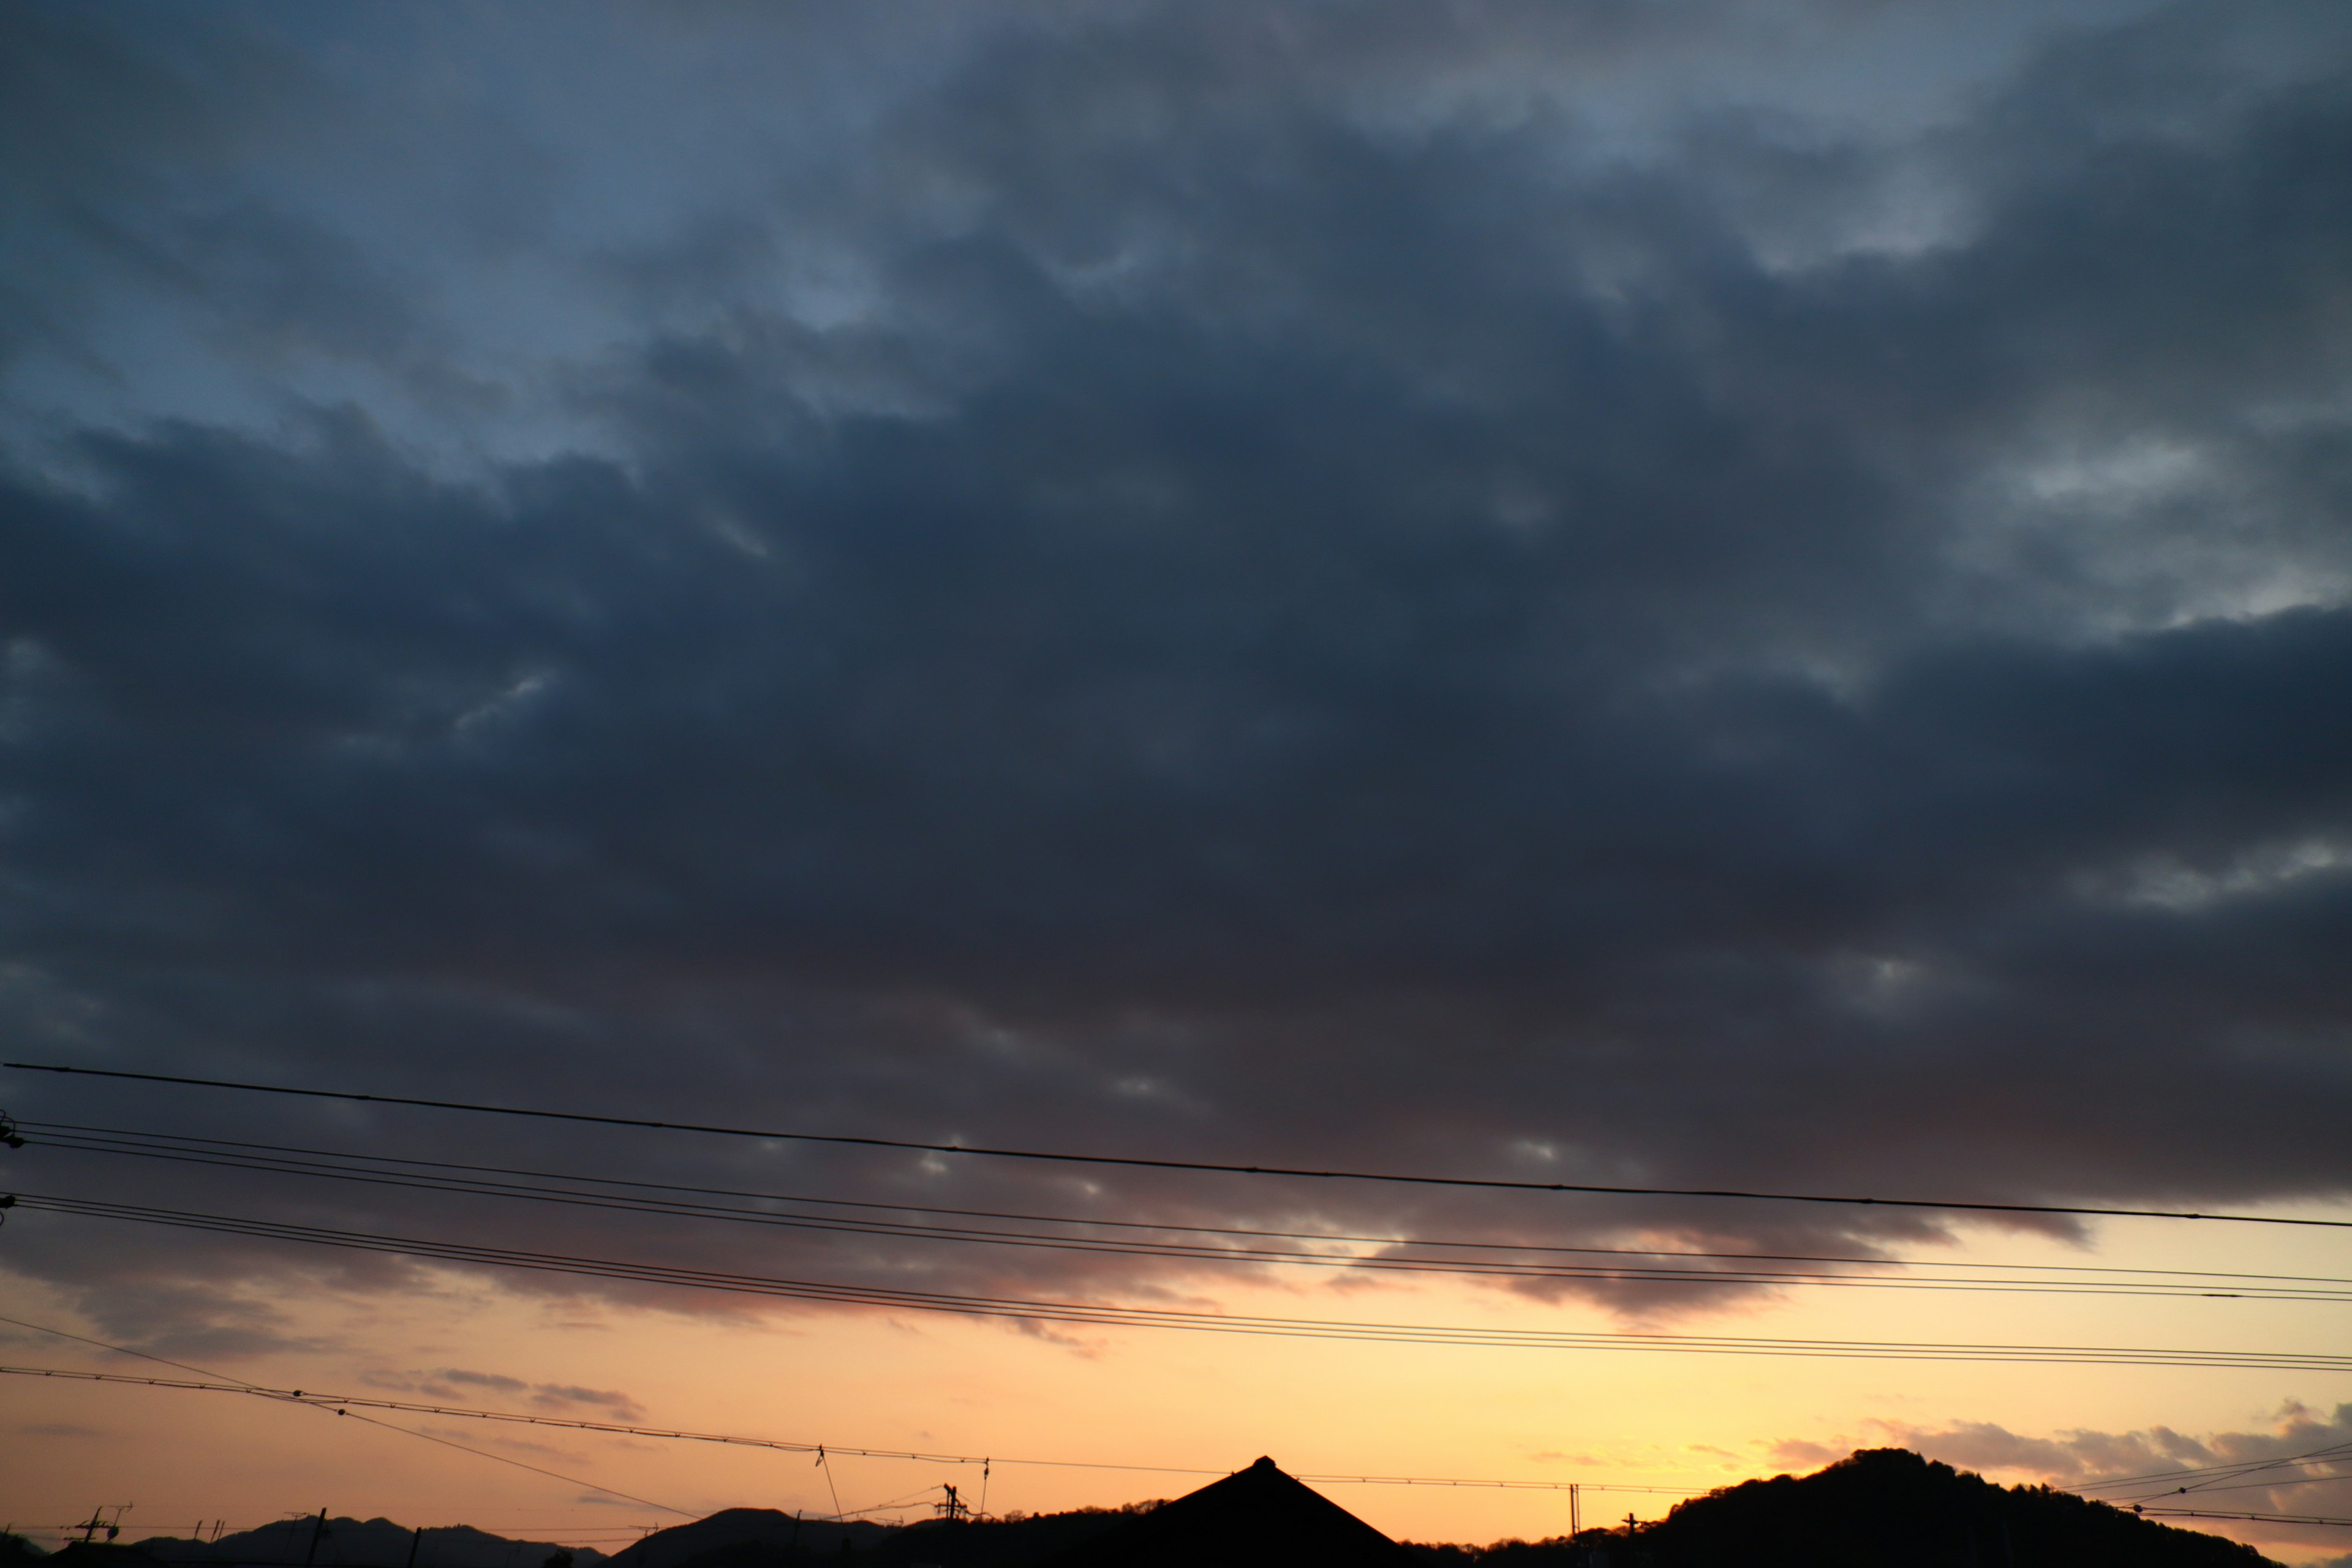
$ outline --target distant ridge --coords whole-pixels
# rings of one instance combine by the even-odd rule
[[[288,1519],[210,1542],[160,1536],[135,1542],[135,1550],[162,1563],[215,1568],[296,1568],[311,1560],[315,1568],[407,1568],[415,1547],[414,1568],[542,1568],[552,1554],[566,1553],[575,1568],[595,1568],[608,1560],[592,1548],[569,1548],[551,1542],[511,1540],[463,1525],[426,1527],[420,1541],[414,1528],[383,1518],[362,1521],[337,1516],[327,1520],[312,1560],[310,1547],[314,1519]]]
[[[1574,1538],[1485,1546],[1400,1544],[1264,1459],[1172,1502],[906,1527],[806,1519],[768,1509],[731,1509],[650,1535],[612,1557],[550,1542],[512,1541],[462,1525],[426,1530],[414,1568],[551,1568],[550,1559],[569,1556],[572,1568],[2277,1568],[2252,1548],[2044,1487],[2002,1487],[1904,1449],[1862,1450],[1813,1474],[1744,1483],[1680,1503],[1663,1520],[1631,1530],[1586,1530]],[[293,1518],[211,1542],[165,1537],[110,1547],[69,1547],[47,1558],[23,1544],[4,1568],[300,1568],[315,1521]],[[315,1568],[407,1568],[415,1531],[388,1520],[329,1519]]]
[[[1677,1504],[1664,1519],[1632,1530],[1586,1530],[1571,1539],[1499,1542],[1484,1549],[1441,1545],[1413,1546],[1428,1568],[2278,1568],[2254,1549],[2220,1537],[2170,1526],[2048,1487],[2002,1487],[1904,1449],[1861,1450],[1811,1475],[1747,1482]]]
[[[845,1542],[853,1551],[870,1548],[892,1533],[890,1527],[865,1521],[802,1520],[776,1510],[739,1508],[724,1510],[700,1520],[658,1531],[612,1556],[610,1568],[677,1568],[699,1560],[702,1568],[727,1568],[730,1563],[768,1563],[780,1553],[838,1553]]]
[[[1658,1568],[1696,1568],[1736,1562],[1747,1568],[1877,1568],[1895,1563],[1928,1568],[2263,1568],[2272,1562],[2248,1545],[2135,1516],[2124,1510],[2044,1487],[2002,1487],[1902,1448],[1864,1449],[1810,1476],[1750,1482],[1684,1503],[1633,1539]]]
[[[1095,1539],[1045,1559],[1039,1568],[1421,1568],[1422,1558],[1280,1469],[1270,1458],[1262,1457],[1246,1468],[1119,1525]]]

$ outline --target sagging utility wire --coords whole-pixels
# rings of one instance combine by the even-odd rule
[[[70,1380],[213,1388],[311,1406],[371,1426],[478,1457],[688,1518],[696,1517],[688,1510],[636,1496],[603,1484],[566,1475],[502,1455],[494,1454],[430,1434],[352,1412],[352,1400],[306,1396],[301,1390],[276,1390],[235,1376],[27,1321],[0,1316],[0,1321],[91,1346],[114,1353],[157,1363],[219,1381],[199,1384],[109,1374],[0,1367],[0,1373],[67,1377]]]
[[[2135,1507],[2133,1512],[2153,1518],[2204,1519],[2352,1528],[2352,1518],[2249,1512],[2234,1512]]]
[[[2081,1266],[1967,1264],[1925,1259],[1814,1257],[1565,1247],[1327,1235],[893,1205],[331,1151],[35,1121],[43,1150],[152,1160],[369,1184],[809,1231],[1234,1265],[1271,1265],[1517,1279],[1559,1279],[1724,1288],[1791,1287],[2352,1302],[2352,1279],[2186,1270],[2143,1270]],[[859,1215],[779,1212],[772,1205],[992,1219],[1080,1230],[1110,1228],[1129,1234],[1117,1238],[895,1220]],[[1805,1262],[1865,1268],[1968,1269],[1973,1272],[1916,1279],[1760,1265]],[[1652,1260],[1614,1263],[1413,1256],[1399,1250],[1534,1254],[1544,1259],[1579,1258]],[[1276,1239],[1375,1247],[1378,1251],[1342,1253],[1235,1244]],[[1175,1242],[1132,1234],[1153,1231],[1210,1239]],[[1707,1267],[1677,1266],[1662,1260],[1680,1256],[1706,1262]],[[702,1200],[743,1199],[761,1207]]]
[[[1845,1359],[2164,1366],[2352,1372],[2352,1355],[2323,1352],[2178,1350],[2146,1347],[1945,1343],[1496,1329],[1221,1314],[850,1285],[538,1252],[426,1238],[359,1232],[103,1201],[19,1194],[26,1208],[246,1237],[426,1258],[476,1267],[500,1267],[843,1305],[885,1307],[967,1316],[1099,1327],[1153,1328],[1330,1341],[1548,1350],[1603,1350]]]
[[[2352,1220],[2133,1208],[1808,1194],[1757,1190],[1541,1182],[1223,1163],[1045,1151],[673,1121],[473,1102],[45,1064],[5,1062],[7,1068],[180,1086],[760,1140],[877,1148],[948,1155],[1269,1177],[1564,1194],[1672,1197],[2083,1217],[2137,1217],[2352,1229]]]
[[[2339,1442],[2295,1454],[2142,1474],[2106,1478],[2084,1483],[2077,1490],[2112,1492],[2151,1487],[2157,1489],[2138,1493],[2142,1500],[2209,1490],[2239,1489],[2222,1483],[2243,1482],[2266,1471],[2309,1464],[2352,1464],[2352,1442]],[[2274,1487],[2352,1479],[2352,1469],[2328,1475],[2297,1477],[2247,1483],[2252,1486]]]
[[[154,1378],[65,1369],[0,1365],[0,1374],[174,1390],[242,1394],[325,1408],[374,1409],[622,1436],[745,1447],[818,1456],[820,1463],[843,1456],[877,1459],[990,1468],[996,1464],[1030,1468],[1068,1468],[1212,1478],[1232,1473],[1221,1468],[954,1454],[825,1445],[799,1440],[688,1431],[292,1389],[276,1389],[239,1382]],[[1413,1486],[1558,1491],[1577,1484],[1583,1490],[1678,1496],[1693,1495],[1689,1488],[1521,1479],[1301,1473],[1297,1479],[1309,1483]]]

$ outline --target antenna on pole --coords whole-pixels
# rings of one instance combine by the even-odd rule
[[[121,1534],[121,1521],[123,1514],[135,1505],[131,1504],[100,1505],[94,1507],[90,1520],[65,1527],[68,1530],[78,1528],[84,1530],[82,1543],[89,1544],[97,1531],[104,1530],[107,1541],[114,1541]],[[110,1521],[100,1516],[110,1510],[113,1516]]]

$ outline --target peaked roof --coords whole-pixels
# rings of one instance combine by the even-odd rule
[[[1270,1458],[1262,1458],[1247,1468],[1047,1560],[1044,1568],[1185,1568],[1213,1563],[1222,1568],[1422,1568],[1418,1558],[1380,1531],[1279,1469]]]

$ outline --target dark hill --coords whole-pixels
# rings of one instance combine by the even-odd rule
[[[1074,1546],[1113,1531],[1143,1508],[1111,1510],[1094,1509],[1005,1520],[975,1520],[957,1523],[924,1522],[896,1530],[856,1560],[857,1568],[1027,1568]],[[687,1568],[782,1568],[790,1559],[763,1563],[714,1564],[697,1559]],[[822,1556],[811,1554],[811,1561],[822,1563]]]
[[[802,1521],[769,1510],[732,1510],[650,1538],[613,1559],[611,1568],[802,1568],[854,1562],[860,1568],[1026,1568],[1055,1553],[1110,1531],[1158,1504],[1144,1504],[1112,1510],[1087,1508],[1064,1513],[972,1520],[953,1523],[929,1521],[901,1527],[813,1520]]]
[[[2263,1568],[2269,1561],[2252,1548],[2201,1532],[2172,1528],[2103,1503],[2044,1487],[2004,1488],[1903,1449],[1864,1450],[1808,1477],[1751,1482],[1685,1503],[1635,1538],[1657,1568],[1737,1563],[1759,1568],[1877,1568],[1893,1564],[1962,1568]]]
[[[137,1547],[115,1543],[72,1542],[40,1560],[46,1568],[160,1568],[159,1561],[148,1555]]]
[[[1505,1542],[1481,1551],[1447,1547],[1416,1547],[1429,1563],[1486,1563],[1491,1568],[2277,1568],[2253,1549],[2219,1537],[2169,1526],[2047,1487],[2004,1488],[1903,1449],[1863,1450],[1812,1475],[1745,1483],[1678,1504],[1666,1518],[1632,1532],[1587,1531],[1572,1542]]]
[[[1193,1568],[1209,1563],[1226,1568],[1420,1568],[1415,1554],[1283,1471],[1265,1457],[1245,1469],[1141,1515],[1095,1539],[1049,1558],[1040,1568]]]
[[[415,1568],[541,1568],[551,1556],[569,1552],[575,1568],[598,1568],[606,1559],[592,1548],[568,1549],[554,1543],[509,1540],[466,1526],[428,1527],[421,1533],[383,1517],[365,1521],[339,1517],[328,1519],[320,1530],[313,1518],[289,1518],[210,1542],[172,1537],[152,1538],[137,1542],[137,1550],[158,1562],[184,1568],[297,1568],[310,1561],[318,1568],[405,1568],[413,1561]]]
[[[893,1533],[889,1527],[863,1521],[846,1522],[800,1519],[775,1510],[739,1508],[725,1510],[703,1519],[656,1531],[613,1556],[608,1568],[760,1568],[780,1558],[866,1550]]]

